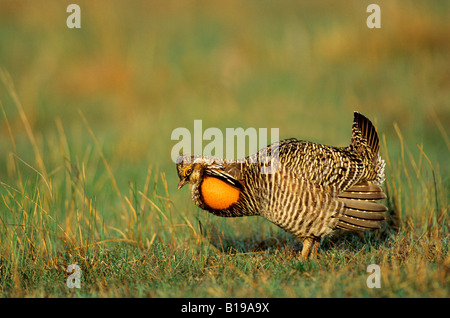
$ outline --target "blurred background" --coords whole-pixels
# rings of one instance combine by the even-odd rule
[[[61,153],[86,176],[88,192],[99,202],[115,197],[106,169],[90,132],[90,128],[115,178],[119,189],[126,192],[132,182],[142,188],[149,168],[166,173],[169,192],[175,203],[192,207],[187,190],[176,191],[177,178],[169,153],[176,142],[171,140],[171,132],[178,127],[185,127],[192,131],[195,118],[203,120],[203,128],[218,127],[224,132],[227,127],[279,128],[280,139],[292,137],[337,146],[346,146],[350,140],[353,111],[358,110],[375,122],[382,137],[394,163],[401,156],[399,130],[405,144],[413,156],[420,154],[419,143],[444,180],[448,184],[450,108],[450,2],[446,1],[250,1],[46,1],[42,0],[22,1],[2,0],[0,6],[0,66],[3,80],[0,84],[0,99],[4,112],[0,120],[0,179],[11,185],[17,176],[13,153],[40,173],[36,150],[40,154],[47,175],[57,174],[64,165]],[[81,7],[81,29],[69,29],[66,25],[67,7],[72,2]],[[372,2],[381,7],[381,29],[368,29],[366,8]],[[36,179],[34,170],[24,165],[22,173]]]

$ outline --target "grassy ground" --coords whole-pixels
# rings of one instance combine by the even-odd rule
[[[450,69],[450,43],[449,4],[443,1],[380,1],[383,28],[373,31],[366,27],[366,6],[360,1],[347,2],[251,1],[227,1],[137,2],[132,5],[117,1],[99,2],[81,1],[82,29],[67,29],[65,4],[40,1],[2,1],[0,8],[0,122],[0,297],[450,297],[449,219],[448,214],[449,185]],[[192,130],[195,119],[203,119],[203,127],[280,128],[280,138],[292,137],[341,146],[349,144],[352,112],[358,110],[376,122],[382,141],[382,156],[387,160],[386,181],[388,219],[380,231],[358,235],[341,233],[323,240],[318,261],[298,261],[297,256],[300,246],[296,239],[261,218],[222,219],[195,208],[186,189],[176,191],[177,176],[169,154],[175,142],[170,139],[172,130],[180,126]],[[70,289],[65,285],[69,275],[65,270],[69,264],[79,264],[82,273],[81,288]],[[367,265],[378,264],[381,270],[381,288],[367,288]]]

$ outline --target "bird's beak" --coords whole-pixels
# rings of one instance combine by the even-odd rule
[[[180,189],[186,184],[186,181],[183,179],[179,181],[177,188]]]

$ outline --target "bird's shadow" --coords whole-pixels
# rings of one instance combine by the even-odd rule
[[[281,250],[292,253],[297,253],[301,252],[302,246],[302,241],[292,235],[282,231],[278,231],[269,236],[256,233],[249,236],[233,236],[225,234],[213,223],[209,223],[206,230],[202,225],[199,219],[200,231],[205,238],[220,252],[234,254],[241,253],[264,252],[276,252]],[[386,214],[386,221],[382,223],[380,229],[373,231],[354,232],[342,230],[335,231],[332,235],[322,238],[320,245],[320,251],[326,252],[338,249],[345,250],[360,250],[368,247],[368,246],[377,248],[389,246],[391,243],[391,238],[400,231],[400,222],[395,209],[388,203],[388,211]]]
[[[215,226],[210,226],[207,232],[203,235],[219,252],[231,254],[264,252],[269,253],[282,251],[294,254],[300,253],[302,248],[302,241],[289,233],[278,232],[271,236],[264,236],[257,233],[249,236],[232,236],[226,234]],[[338,249],[345,250],[358,250],[366,248],[369,245],[377,247],[388,245],[390,236],[393,231],[387,227],[376,231],[354,232],[339,230],[332,235],[322,239],[320,245],[320,251],[325,252]]]

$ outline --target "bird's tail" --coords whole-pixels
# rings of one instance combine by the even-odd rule
[[[381,222],[385,219],[384,214],[388,209],[383,204],[374,202],[387,198],[379,186],[366,181],[364,181],[354,185],[342,193],[338,194],[339,201],[343,202],[345,208],[343,216],[339,217],[338,227],[347,230],[356,230],[375,229],[379,228]]]
[[[384,218],[384,213],[388,210],[382,203],[375,202],[386,198],[380,185],[384,180],[384,173],[385,161],[381,159],[379,152],[379,140],[377,132],[371,121],[361,114],[355,111],[352,129],[352,139],[349,147],[351,151],[357,154],[364,161],[367,168],[360,181],[339,194],[338,193],[339,201],[343,203],[345,208],[343,215],[339,217],[339,221],[337,227],[348,230],[354,230],[377,229]]]
[[[370,169],[369,168],[365,177],[366,180],[378,185],[384,182],[385,176],[384,172],[385,166],[385,162],[381,157],[379,153],[379,138],[376,129],[370,120],[358,112],[354,112],[354,119],[352,129],[352,135],[350,148],[366,160],[369,165]]]

